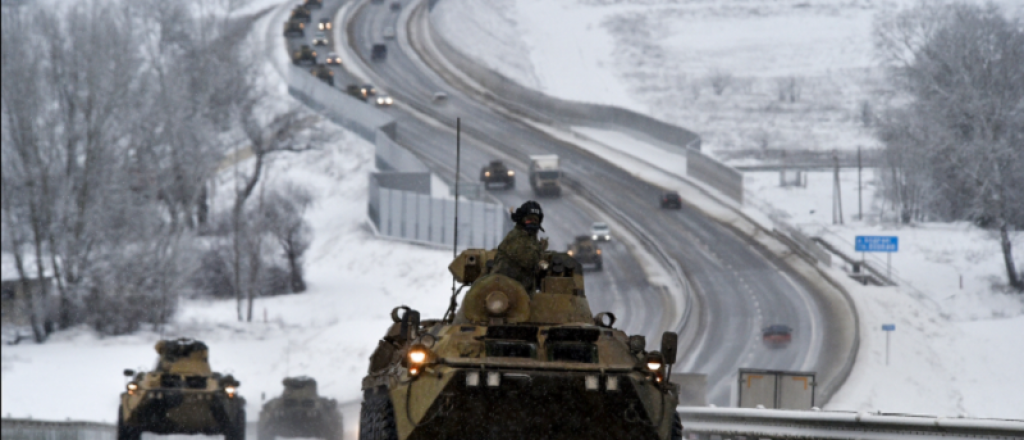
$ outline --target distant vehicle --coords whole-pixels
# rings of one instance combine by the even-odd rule
[[[334,72],[330,68],[323,64],[319,64],[311,69],[311,74],[321,80],[332,86],[334,85]]]
[[[347,94],[363,101],[367,101],[367,96],[363,93],[363,89],[361,86],[354,84],[350,84],[346,86],[345,90]]]
[[[314,36],[312,42],[314,46],[326,46],[328,43],[328,39],[325,32],[321,31],[317,31]]]
[[[375,43],[371,48],[371,60],[378,61],[382,61],[386,59],[387,55],[387,46],[382,43]]]
[[[390,4],[390,10],[393,11],[397,11],[401,10],[402,6],[400,2],[395,1]]]
[[[770,347],[779,348],[786,346],[791,342],[792,336],[792,328],[786,325],[780,324],[775,324],[762,329],[762,339],[764,344]]]
[[[305,26],[305,23],[295,20],[290,20],[284,24],[284,36],[287,38],[300,38],[305,36],[304,30]]]
[[[289,20],[299,21],[305,23],[310,23],[311,19],[311,14],[310,10],[305,7],[301,5],[296,7],[292,10],[291,15]]]
[[[559,157],[556,155],[530,155],[530,161],[529,178],[531,187],[536,195],[541,196],[546,196],[546,195],[558,197],[561,193],[561,185],[560,180],[562,174],[559,167]]]
[[[681,209],[682,203],[680,195],[675,191],[667,191],[662,194],[660,201],[660,207],[664,209]]]
[[[273,440],[277,437],[319,438],[325,440],[341,440],[343,436],[343,418],[334,399],[323,397],[318,394],[316,381],[310,377],[300,376],[283,379],[284,390],[281,396],[271,399],[264,404],[260,412],[258,428],[258,440]]]
[[[598,241],[611,241],[610,229],[608,224],[603,222],[594,222],[591,227],[590,235],[593,240]]]
[[[442,92],[438,91],[433,94],[432,97],[433,102],[438,103],[442,103],[447,101],[448,95],[444,92]]]
[[[507,167],[501,160],[492,160],[489,164],[483,167],[480,172],[480,180],[486,190],[495,184],[500,185],[505,189],[515,189],[515,172]]]
[[[331,18],[329,17],[324,17],[319,20],[318,27],[319,30],[328,30],[332,29],[332,25]]]
[[[379,95],[375,98],[375,102],[377,106],[391,106],[394,102],[393,98],[387,95]]]
[[[367,98],[375,96],[378,94],[378,90],[372,85],[368,84],[361,85],[360,91],[363,96]]]
[[[574,242],[568,246],[567,254],[575,259],[581,266],[592,266],[597,271],[601,271],[603,267],[602,252],[595,241],[591,236],[581,235],[576,237]]]
[[[395,29],[391,27],[387,27],[382,33],[382,37],[385,39],[394,39],[396,35],[395,30]]]
[[[305,0],[303,6],[309,9],[321,9],[323,5],[323,1],[321,0]]]
[[[333,52],[329,52],[324,60],[327,65],[341,65],[342,63],[340,56]]]
[[[312,49],[309,45],[302,45],[299,49],[293,52],[292,58],[293,64],[306,64],[315,65],[317,61],[317,55],[316,51]]]

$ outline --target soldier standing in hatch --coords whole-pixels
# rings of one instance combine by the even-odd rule
[[[536,268],[542,257],[543,253],[547,248],[547,239],[538,240],[537,235],[538,231],[542,231],[543,212],[539,204],[535,201],[527,201],[511,214],[512,219],[515,223],[515,227],[510,231],[499,245],[491,273],[501,274],[509,277],[521,283],[529,294],[535,292]]]

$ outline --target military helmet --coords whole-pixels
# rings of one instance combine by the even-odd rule
[[[531,200],[524,203],[511,214],[511,219],[517,223],[521,223],[528,215],[537,215],[539,222],[543,222],[544,215],[540,205],[535,201]]]

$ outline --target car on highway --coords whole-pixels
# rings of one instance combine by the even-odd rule
[[[363,96],[367,98],[375,96],[378,94],[378,90],[374,86],[370,84],[365,84],[360,87],[360,92]]]
[[[591,227],[590,235],[593,240],[598,241],[611,241],[610,229],[608,224],[604,222],[594,222]]]
[[[667,191],[662,193],[660,200],[660,207],[663,209],[681,209],[682,205],[681,197],[678,192],[674,191]]]
[[[330,30],[332,29],[332,25],[331,18],[329,17],[324,17],[319,20],[318,25],[318,29],[321,30]]]
[[[305,36],[304,29],[305,23],[295,20],[290,20],[284,24],[284,36],[287,38],[300,38]]]
[[[589,266],[597,271],[601,271],[603,266],[602,251],[591,236],[583,235],[575,237],[574,242],[568,245],[567,254],[575,259],[581,266],[585,267]]]
[[[389,96],[384,94],[380,94],[373,100],[377,106],[391,106],[394,102],[393,98]]]
[[[330,65],[337,65],[339,66],[343,64],[340,57],[337,53],[333,52],[329,52],[325,59],[325,64]]]
[[[437,91],[439,92],[435,92],[432,96],[432,101],[435,103],[439,104],[447,101],[448,96],[445,92]]]
[[[385,39],[394,39],[396,35],[395,30],[393,27],[387,27],[382,33],[382,37]]]
[[[486,190],[495,185],[499,185],[504,189],[514,189],[516,179],[514,171],[510,169],[500,160],[492,160],[485,166],[481,168],[480,175],[480,181]]]
[[[371,60],[376,61],[384,61],[387,57],[387,46],[382,43],[376,43],[371,46]]]
[[[311,69],[311,74],[329,85],[334,86],[334,72],[330,68],[323,64],[319,64]]]
[[[393,11],[397,11],[401,10],[402,6],[400,2],[395,1],[390,4],[390,10]]]
[[[786,346],[792,341],[792,328],[783,324],[774,324],[762,329],[762,340],[765,345],[774,348],[781,348]]]
[[[312,42],[313,46],[326,46],[328,43],[328,39],[326,33],[322,31],[317,31],[314,35]]]

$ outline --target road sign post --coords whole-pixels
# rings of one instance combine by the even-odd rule
[[[885,331],[886,337],[886,366],[890,365],[889,364],[890,346],[890,337],[891,333],[895,330],[895,324],[882,324],[882,330]]]
[[[860,252],[883,252],[887,253],[887,278],[891,278],[891,254],[897,252],[899,247],[898,237],[892,236],[856,236],[855,243],[855,251]]]

